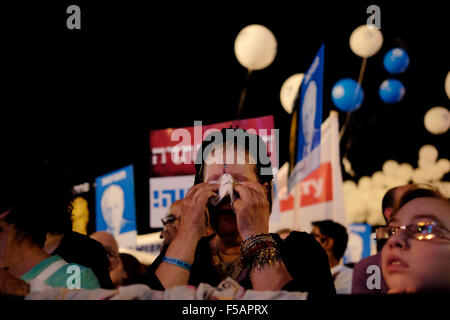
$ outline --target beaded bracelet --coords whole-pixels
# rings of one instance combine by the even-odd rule
[[[251,273],[254,267],[261,269],[264,265],[269,264],[271,265],[276,262],[282,261],[278,247],[276,241],[272,238],[270,234],[257,234],[249,237],[241,243],[241,247],[242,261],[244,266],[249,267],[250,273]]]
[[[188,263],[181,260],[175,259],[176,258],[172,258],[165,256],[164,256],[162,260],[162,262],[164,262],[178,266],[187,270],[187,271],[191,271],[192,265]]]

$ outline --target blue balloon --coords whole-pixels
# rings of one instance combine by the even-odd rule
[[[391,104],[397,103],[403,99],[405,93],[405,89],[403,85],[399,80],[395,79],[387,79],[380,84],[379,92],[380,98],[385,102]]]
[[[403,72],[408,68],[409,64],[409,57],[406,51],[400,48],[394,48],[389,51],[388,51],[384,57],[383,63],[387,71],[392,74],[399,74]]]
[[[341,110],[346,112],[350,111],[354,111],[360,107],[362,103],[364,98],[364,94],[363,90],[359,84],[354,80],[349,78],[345,78],[336,82],[332,89],[332,100],[336,107]]]

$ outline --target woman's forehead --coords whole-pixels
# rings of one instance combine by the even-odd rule
[[[235,164],[257,164],[256,160],[242,145],[234,143],[228,142],[227,143],[215,145],[211,150],[206,156],[204,160],[205,164],[228,164],[226,165]]]
[[[398,212],[393,218],[393,221],[397,221],[403,223],[407,223],[418,218],[421,218],[429,216],[431,218],[435,217],[439,219],[446,227],[450,227],[450,204],[448,201],[441,199],[425,197],[421,197],[412,200],[406,203]]]

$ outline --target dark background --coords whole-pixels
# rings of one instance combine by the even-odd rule
[[[2,51],[2,105],[0,109],[2,156],[18,154],[31,158],[52,159],[61,163],[70,171],[76,184],[93,180],[97,176],[130,164],[135,166],[136,193],[139,233],[152,231],[148,227],[149,130],[171,127],[192,126],[195,119],[207,124],[231,120],[235,116],[241,92],[245,85],[246,70],[237,61],[234,54],[234,40],[240,30],[250,24],[262,24],[271,29],[278,41],[278,51],[274,62],[266,69],[253,72],[250,78],[242,119],[274,114],[276,127],[280,129],[280,164],[288,160],[288,150],[290,117],[281,106],[279,94],[283,82],[293,73],[306,72],[321,44],[325,42],[324,120],[334,108],[331,99],[331,88],[338,79],[349,77],[358,80],[362,59],[351,52],[349,42],[350,32],[367,21],[366,7],[375,3],[381,8],[381,30],[385,39],[379,54],[369,58],[362,84],[365,95],[361,108],[354,113],[341,144],[341,153],[348,156],[356,175],[352,178],[344,172],[344,179],[354,179],[373,174],[388,159],[411,163],[416,168],[419,148],[425,144],[432,144],[439,150],[439,158],[449,158],[449,133],[437,136],[427,132],[422,122],[427,110],[439,104],[448,108],[449,102],[444,89],[444,79],[450,69],[448,42],[450,30],[448,13],[441,2],[368,1],[333,3],[327,1],[265,2],[160,3],[136,1],[33,1],[2,5],[1,15]],[[410,55],[410,66],[403,75],[391,76],[384,68],[382,62],[385,52],[394,47],[403,47]],[[388,77],[397,77],[406,87],[406,95],[400,103],[386,106],[378,97],[378,87]],[[82,30],[67,30],[66,25],[66,9],[72,3],[81,7]],[[346,113],[340,112],[340,124],[344,122]]]

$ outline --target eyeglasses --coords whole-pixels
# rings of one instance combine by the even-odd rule
[[[179,218],[172,215],[169,215],[169,216],[162,218],[161,221],[164,227],[165,226],[168,224],[171,224],[175,222],[175,221]]]
[[[394,227],[390,226],[382,227],[377,228],[376,233],[376,241],[384,240],[388,239],[395,234],[400,230],[404,230],[407,236],[419,240],[430,240],[436,238],[440,238],[450,240],[450,238],[443,235],[444,231],[450,232],[450,230],[438,225],[436,221],[430,222],[426,222],[421,221],[407,226],[403,225],[398,227]]]

